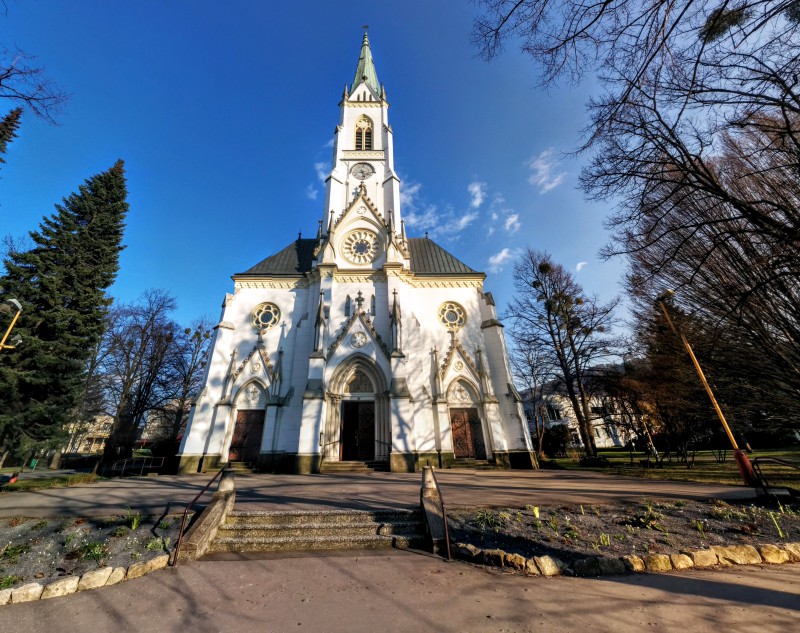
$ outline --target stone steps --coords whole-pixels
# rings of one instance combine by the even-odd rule
[[[370,460],[368,461],[323,461],[320,468],[321,474],[344,473],[358,473],[381,472],[388,472],[389,468],[388,462],[382,461]]]
[[[236,474],[251,474],[256,472],[254,465],[249,462],[234,461],[229,463],[228,467],[236,472]]]
[[[417,528],[417,522],[380,523],[370,522],[344,524],[333,522],[303,524],[291,523],[264,525],[223,525],[218,531],[218,536],[222,538],[284,537],[305,537],[311,534],[321,537],[338,535],[345,529],[348,535],[355,536],[366,536],[377,535],[388,536],[414,534]]]
[[[496,470],[497,468],[495,461],[484,460],[480,460],[465,458],[457,458],[452,464],[452,468],[466,468],[478,470]]]
[[[218,529],[216,537],[210,548],[209,552],[329,550],[424,547],[426,540],[425,529],[421,513],[415,510],[339,510],[323,511],[312,510],[308,511],[233,511],[229,513],[225,523]]]

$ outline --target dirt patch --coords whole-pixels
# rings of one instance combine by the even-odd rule
[[[168,552],[174,546],[180,527],[181,514],[146,517],[129,510],[114,516],[86,518],[54,518],[48,519],[17,517],[0,520],[0,589],[34,581],[43,583],[61,576],[80,575],[94,568],[105,566],[124,567],[156,557]]]
[[[482,549],[499,549],[527,557],[552,555],[567,563],[589,556],[601,555],[611,557],[657,553],[667,554],[717,545],[764,544],[800,540],[800,503],[767,505],[737,504],[716,500],[707,502],[676,500],[653,502],[645,500],[641,502],[601,505],[528,506],[503,508],[455,508],[448,511],[451,542],[470,543]]]

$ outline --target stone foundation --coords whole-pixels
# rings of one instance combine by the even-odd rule
[[[521,450],[514,450],[510,451],[496,451],[494,455],[497,467],[500,468],[526,470],[538,469],[538,464],[532,452]]]

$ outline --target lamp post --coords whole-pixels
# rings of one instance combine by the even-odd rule
[[[17,336],[13,340],[14,345],[5,344],[22,311],[22,305],[15,299],[7,299],[4,303],[8,305],[0,305],[0,312],[9,313],[13,309],[15,310],[15,314],[11,322],[0,341],[0,351],[7,349],[14,349],[21,341],[21,337]]]
[[[699,377],[707,393],[725,432],[733,448],[733,454],[741,477],[745,485],[750,486],[757,484],[757,479],[751,463],[744,451],[740,449],[729,427],[722,411],[695,355],[691,346],[686,338],[676,327],[670,315],[665,302],[674,295],[674,291],[668,290],[656,299],[671,329],[681,340],[691,359]]]

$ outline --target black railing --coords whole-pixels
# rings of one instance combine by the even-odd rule
[[[192,500],[186,507],[183,514],[177,541],[173,557],[172,565],[176,566],[178,562],[180,549],[184,533],[188,513],[197,501],[211,486],[221,475],[224,471],[228,468],[229,464],[225,464],[208,482],[203,488]]]
[[[800,462],[789,461],[773,457],[758,457],[751,460],[751,463],[759,481],[759,486],[763,491],[765,495],[770,495],[769,491],[770,485],[761,467],[761,464],[766,463],[778,464],[778,465],[798,470],[800,470]]]
[[[164,457],[135,457],[116,461],[111,464],[109,471],[110,476],[125,476],[126,469],[129,475],[136,474],[135,471],[138,470],[138,475],[142,476],[146,470],[149,472],[156,469],[162,468],[164,464]]]

